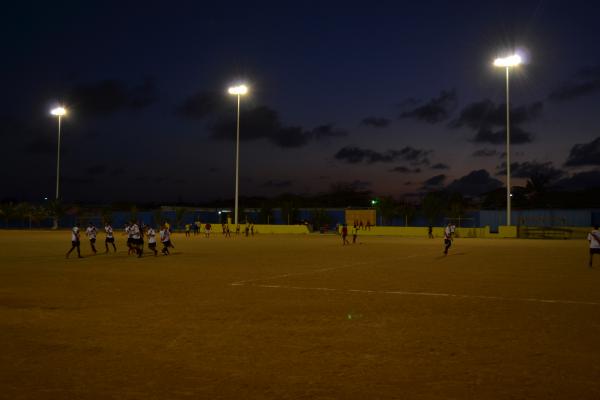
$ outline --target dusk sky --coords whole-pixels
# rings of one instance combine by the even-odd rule
[[[600,183],[600,10],[590,1],[535,1],[309,2],[138,2],[15,2],[2,8],[2,97],[0,125],[4,164],[0,197],[34,201],[55,195],[57,121],[48,111],[60,102],[70,111],[63,121],[61,153],[61,197],[66,201],[203,201],[234,196],[236,98],[226,93],[229,86],[244,81],[251,93],[241,99],[240,196],[272,196],[282,193],[317,194],[340,182],[381,195],[411,196],[428,190],[450,188],[471,195],[504,186],[505,114],[505,71],[492,65],[494,58],[519,51],[526,63],[511,70],[512,139],[513,183],[522,185],[530,174],[543,171],[559,186],[573,190]]]

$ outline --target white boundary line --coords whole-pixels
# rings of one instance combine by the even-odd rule
[[[600,303],[594,302],[571,300],[542,299],[540,298],[524,298],[478,295],[456,294],[449,293],[427,292],[418,292],[395,290],[385,290],[381,291],[377,290],[359,289],[341,289],[322,287],[307,287],[280,285],[256,284],[251,283],[249,284],[238,284],[235,286],[244,286],[264,288],[277,289],[302,290],[320,291],[371,294],[399,295],[406,296],[448,297],[449,298],[474,299],[497,301],[532,302],[533,303],[568,304],[575,305],[583,305],[600,306]]]
[[[373,261],[364,261],[355,263],[342,266],[325,268],[295,273],[290,273],[260,278],[238,281],[229,284],[232,286],[241,286],[251,284],[256,282],[267,281],[290,277],[308,275],[331,271],[344,269],[351,268],[363,265],[369,265],[373,263]],[[411,258],[417,257],[417,255],[409,255],[409,256],[384,260],[382,261],[398,261]]]
[[[312,291],[335,292],[375,294],[413,296],[442,297],[468,299],[475,299],[495,301],[506,301],[557,304],[580,305],[600,306],[600,302],[594,302],[571,300],[543,299],[539,298],[524,298],[493,296],[443,293],[433,292],[417,292],[397,290],[387,290],[349,289],[341,289],[322,287],[306,287],[283,285],[263,284],[257,283],[290,277],[315,274],[336,270],[351,268],[363,265],[372,264],[372,261],[364,261],[337,267],[332,267],[303,272],[282,274],[268,277],[245,280],[230,283],[230,286],[244,286],[275,289],[282,289]],[[395,258],[381,261],[397,261],[417,257],[417,255],[410,255],[405,257]]]

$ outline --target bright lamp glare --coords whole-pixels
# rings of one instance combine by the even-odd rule
[[[238,86],[230,87],[228,90],[229,93],[233,95],[242,95],[247,94],[248,90],[248,87],[244,85],[240,85]]]
[[[511,67],[516,66],[522,63],[522,57],[517,54],[502,58],[498,58],[494,60],[494,65],[498,67]]]
[[[61,116],[66,115],[67,112],[65,108],[61,107],[58,107],[51,110],[51,114],[57,116]]]

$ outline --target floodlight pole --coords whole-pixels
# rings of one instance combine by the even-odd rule
[[[510,172],[510,118],[509,85],[509,71],[510,67],[508,65],[506,68],[506,169],[507,211],[507,226],[511,226],[511,195]]]
[[[236,228],[238,224],[238,202],[239,180],[239,155],[240,121],[240,99],[241,95],[239,92],[237,95],[237,116],[236,139],[236,166],[235,189],[235,207],[234,214],[235,212],[234,218]]]
[[[60,154],[61,132],[61,115],[58,115],[58,138],[57,157],[56,178],[56,193],[55,198],[58,202],[59,196],[59,187],[60,165]]]

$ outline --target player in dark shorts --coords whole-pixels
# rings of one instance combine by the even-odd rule
[[[452,232],[450,223],[448,223],[444,230],[444,245],[445,243],[444,255],[448,255],[448,251],[452,244]]]
[[[109,244],[111,244],[114,250],[114,252],[116,252],[116,248],[113,229],[111,225],[107,222],[105,225],[105,234],[106,232],[105,243],[106,253],[110,252],[109,251]]]
[[[170,233],[169,229],[165,228],[163,228],[159,233],[161,242],[163,246],[162,253],[164,255],[168,255],[170,254],[169,249],[169,247],[173,247],[170,241]]]
[[[593,264],[593,258],[594,254],[600,254],[600,231],[598,226],[596,225],[593,230],[589,233],[587,237],[589,244],[589,252],[590,256],[589,261],[589,267],[591,268]]]
[[[347,239],[348,233],[348,229],[347,224],[344,224],[341,231],[341,235],[343,240],[343,245],[349,244],[349,242]]]
[[[157,256],[157,252],[158,253],[156,249],[157,245],[156,240],[156,234],[155,230],[151,227],[148,227],[146,234],[148,238],[148,246],[151,251],[153,251],[154,255]]]
[[[71,240],[72,245],[71,249],[66,253],[66,258],[69,258],[70,253],[75,249],[77,249],[78,258],[83,258],[80,253],[80,238],[79,225],[77,222],[74,227],[72,229],[72,242]]]

